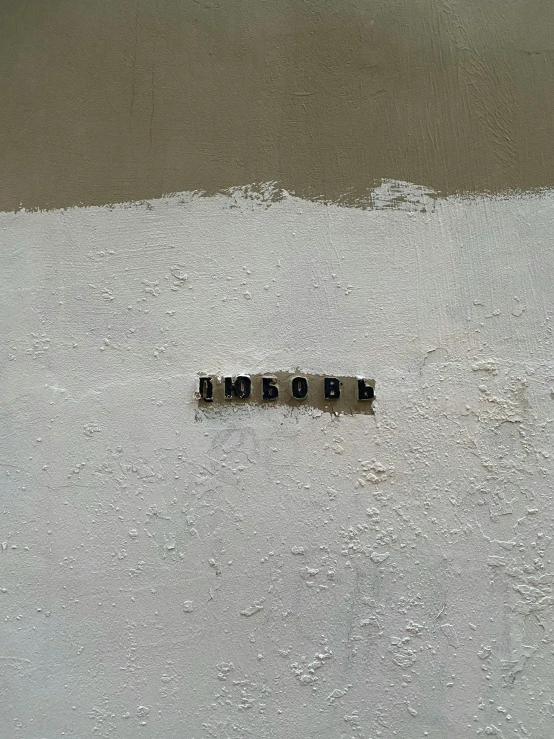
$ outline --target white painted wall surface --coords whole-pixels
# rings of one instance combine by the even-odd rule
[[[553,195],[438,201],[420,213],[417,191],[413,208],[364,211],[309,203],[289,197],[269,207],[239,196],[203,198],[187,194],[149,203],[44,213],[0,214],[2,379],[0,565],[1,736],[40,739],[98,737],[193,739],[389,739],[554,736],[552,481],[554,386],[553,336],[554,294]],[[199,413],[193,394],[200,371],[257,372],[295,370],[376,378],[375,416],[338,417],[274,407]]]

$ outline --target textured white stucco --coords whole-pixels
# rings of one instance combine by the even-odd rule
[[[0,215],[2,390],[0,522],[0,612],[1,736],[31,739],[99,737],[190,739],[389,739],[554,736],[554,642],[552,456],[553,452],[554,194],[488,199],[394,202],[404,208],[364,211],[304,202],[290,197],[270,206],[237,195],[204,198],[188,194],[146,204]],[[303,372],[366,376],[376,379],[375,415],[346,417],[278,407],[200,412],[194,397],[197,372],[252,373],[300,368]]]

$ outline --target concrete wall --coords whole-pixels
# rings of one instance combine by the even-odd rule
[[[2,402],[0,433],[1,736],[28,739],[103,737],[254,739],[469,739],[475,736],[551,738],[554,733],[552,505],[554,268],[551,120],[551,4],[356,2],[113,3],[48,1],[2,4],[2,183],[0,223]],[[375,415],[334,415],[315,408],[220,405],[207,411],[194,397],[198,373],[296,372],[375,378]]]

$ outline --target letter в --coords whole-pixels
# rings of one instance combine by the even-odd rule
[[[340,382],[337,378],[327,377],[324,380],[324,393],[325,399],[338,399],[340,396]]]

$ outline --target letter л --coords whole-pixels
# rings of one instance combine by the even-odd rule
[[[199,378],[199,392],[200,398],[206,402],[213,402],[213,385],[212,378],[204,376]]]

